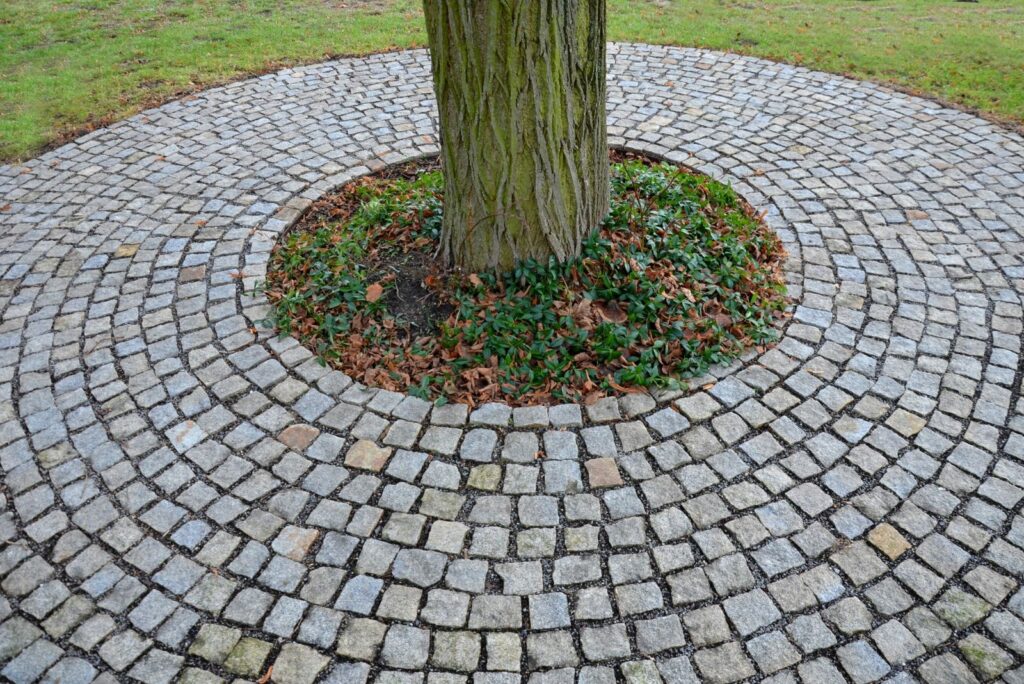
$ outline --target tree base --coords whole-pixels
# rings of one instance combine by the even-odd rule
[[[338,194],[319,203],[278,245],[269,264],[267,293],[274,306],[272,321],[281,332],[294,332],[324,360],[365,384],[434,399],[439,397],[474,404],[497,400],[514,405],[590,400],[609,393],[672,386],[750,348],[774,341],[787,304],[780,267],[784,256],[780,240],[731,189],[693,171],[614,152],[612,209],[598,233],[586,240],[580,256],[568,262],[526,260],[506,274],[468,273],[447,267],[438,256],[443,184],[436,162],[416,163],[349,183]]]

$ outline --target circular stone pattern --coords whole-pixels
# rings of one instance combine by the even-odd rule
[[[794,317],[778,347],[717,372],[693,392],[609,399],[586,407],[433,406],[412,397],[365,388],[319,365],[299,343],[256,329],[267,302],[244,295],[261,277],[275,238],[316,198],[359,174],[438,150],[427,54],[416,50],[293,69],[209,91],[103,129],[21,166],[0,167],[0,538],[0,677],[12,680],[202,682],[269,677],[276,682],[533,684],[768,681],[1020,681],[1024,644],[1024,516],[1024,406],[1020,403],[1024,228],[1024,140],[970,115],[868,84],[748,58],[674,48],[619,44],[610,48],[609,143],[681,162],[729,183],[761,210],[786,242]]]

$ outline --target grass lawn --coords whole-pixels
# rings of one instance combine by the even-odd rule
[[[420,4],[412,0],[1,0],[0,5],[0,160],[29,158],[57,141],[184,93],[245,75],[295,63],[320,61],[331,56],[424,45]],[[887,83],[974,109],[1019,126],[1024,119],[1024,0],[981,0],[977,3],[931,0],[609,0],[609,39],[705,47],[760,56]]]

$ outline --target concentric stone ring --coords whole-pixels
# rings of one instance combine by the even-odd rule
[[[234,681],[473,684],[734,681],[1024,681],[1024,517],[1024,405],[1020,404],[1024,226],[1024,140],[976,117],[874,85],[750,58],[669,47],[617,44],[609,49],[609,143],[677,161],[727,181],[760,210],[786,242],[793,317],[777,347],[719,370],[687,392],[624,396],[581,407],[434,406],[410,396],[363,387],[321,365],[298,342],[259,328],[267,303],[254,291],[277,237],[313,200],[357,175],[438,150],[427,54],[415,50],[297,68],[218,88],[97,131],[24,165],[0,167],[0,332],[0,591],[0,677],[15,681]]]

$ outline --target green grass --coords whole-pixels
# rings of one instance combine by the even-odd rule
[[[331,56],[422,45],[424,40],[419,2],[408,0],[5,0],[0,3],[0,160],[27,158],[65,136],[114,120],[182,93],[287,64],[319,61]],[[675,0],[667,4],[647,0],[609,0],[609,39],[687,45],[739,52],[884,82],[963,105],[1016,124],[1024,118],[1024,0],[983,0],[977,3],[929,0]]]
[[[580,256],[565,262],[525,260],[505,274],[466,274],[436,270],[424,279],[433,282],[427,297],[452,313],[428,326],[415,328],[404,315],[391,267],[418,254],[417,263],[429,262],[436,252],[443,208],[443,180],[439,171],[423,173],[414,180],[372,180],[343,187],[335,206],[356,209],[339,213],[327,204],[286,237],[272,256],[263,288],[273,306],[266,323],[283,335],[295,335],[324,361],[367,383],[428,398],[525,403],[578,400],[589,395],[634,388],[671,387],[753,347],[775,341],[786,301],[780,266],[783,254],[780,240],[727,185],[670,165],[631,160],[611,165],[611,209],[602,226],[584,241]],[[415,297],[421,310],[427,298]]]

